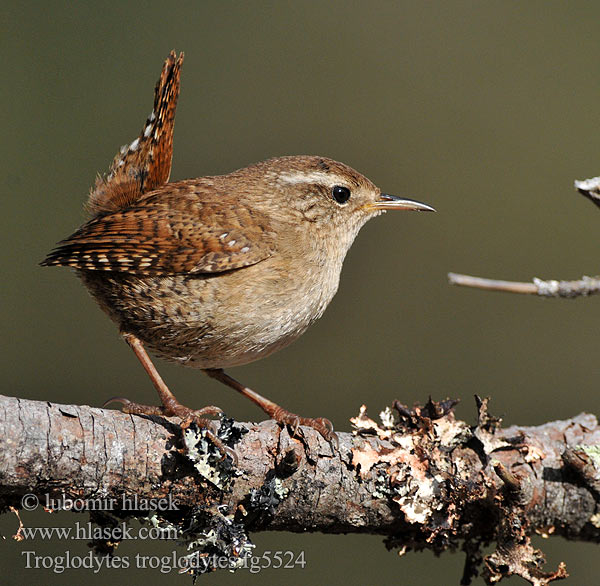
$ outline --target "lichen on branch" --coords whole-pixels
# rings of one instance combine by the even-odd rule
[[[384,536],[387,547],[404,551],[429,549],[437,553],[462,549],[467,557],[462,583],[466,584],[481,571],[490,585],[509,575],[518,575],[538,586],[566,576],[563,564],[554,571],[544,571],[543,555],[531,546],[530,535],[536,533],[597,542],[600,538],[600,468],[598,453],[600,430],[595,417],[586,414],[536,427],[502,427],[500,420],[489,415],[487,400],[478,398],[478,419],[474,426],[455,418],[453,400],[431,401],[410,407],[397,402],[382,411],[379,422],[369,417],[365,406],[353,420],[354,433],[339,433],[339,448],[329,443],[311,428],[301,428],[295,437],[271,420],[256,425],[225,420],[214,425],[220,440],[234,450],[236,462],[212,446],[200,429],[182,430],[177,419],[135,416],[85,406],[61,405],[0,396],[0,505],[3,511],[20,508],[22,495],[66,495],[77,499],[135,497],[139,499],[169,498],[178,503],[176,510],[154,512],[116,509],[109,514],[92,513],[92,520],[100,526],[133,518],[177,531],[177,539],[199,556],[221,553],[239,565],[252,550],[251,532],[267,530],[373,533]],[[116,544],[96,543],[96,550],[108,554]],[[495,552],[483,559],[482,546],[495,543]]]

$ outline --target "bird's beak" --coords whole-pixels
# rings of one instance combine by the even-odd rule
[[[410,199],[400,197],[383,193],[381,193],[378,200],[368,206],[374,210],[380,210],[384,211],[389,210],[401,210],[424,211],[428,211],[435,212],[436,210],[432,207],[424,203]]]

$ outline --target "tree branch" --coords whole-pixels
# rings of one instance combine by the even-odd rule
[[[546,280],[535,278],[530,282],[509,281],[483,278],[454,273],[448,273],[449,284],[460,286],[489,290],[523,294],[536,295],[544,297],[551,297],[572,298],[600,293],[600,277],[593,277],[583,276],[580,280],[570,281]]]
[[[272,421],[256,424],[222,422],[217,436],[236,451],[237,465],[222,457],[194,425],[184,431],[173,420],[135,416],[84,406],[67,406],[0,396],[0,507],[21,509],[24,495],[32,494],[50,509],[69,502],[75,510],[90,509],[93,520],[101,526],[132,517],[177,529],[179,540],[194,544],[196,557],[217,551],[241,562],[251,548],[247,531],[270,530],[376,533],[386,536],[386,545],[407,550],[431,549],[436,552],[461,548],[468,554],[463,584],[478,572],[481,545],[496,541],[496,551],[484,560],[484,575],[489,584],[511,574],[520,575],[538,586],[567,575],[562,564],[556,572],[542,572],[543,556],[532,548],[528,537],[534,532],[586,541],[600,542],[600,428],[594,415],[582,415],[536,427],[500,428],[500,421],[487,414],[487,400],[478,400],[479,423],[472,427],[454,417],[452,400],[409,408],[397,402],[382,413],[382,424],[368,418],[365,407],[354,420],[355,433],[339,433],[339,449],[335,449],[311,428],[302,428],[299,437],[293,438]],[[121,506],[135,497],[135,503],[165,501],[173,505],[157,512]],[[220,540],[206,538],[212,529]],[[97,542],[103,552],[112,544]]]
[[[448,273],[449,284],[480,289],[551,297],[572,298],[600,293],[600,277],[592,277],[584,276],[578,280],[544,280],[537,278],[533,278],[532,282],[509,281],[476,277],[464,274]],[[600,176],[589,179],[575,182],[575,187],[577,191],[589,199],[596,205],[600,207]]]

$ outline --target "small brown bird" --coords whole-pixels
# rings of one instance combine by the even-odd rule
[[[321,156],[289,156],[270,159],[221,176],[211,176],[169,183],[172,154],[172,136],[183,54],[170,53],[155,90],[154,107],[139,137],[119,151],[106,177],[98,178],[87,203],[92,219],[59,244],[41,264],[73,267],[104,311],[117,323],[123,336],[144,366],[159,394],[162,405],[156,408],[118,398],[127,413],[171,415],[208,424],[203,416],[221,413],[216,407],[193,410],[180,404],[160,377],[144,347],[163,358],[201,370],[251,399],[275,420],[296,430],[300,424],[313,427],[329,440],[336,438],[329,420],[298,417],[226,375],[222,368],[245,364],[264,357],[290,344],[321,316],[337,290],[344,257],[363,223],[385,211],[395,209],[435,211],[426,204],[382,193],[370,180],[346,165]]]

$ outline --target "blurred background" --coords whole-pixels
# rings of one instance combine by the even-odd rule
[[[475,422],[474,393],[492,396],[491,410],[509,424],[535,424],[600,410],[598,350],[600,299],[550,300],[448,287],[447,271],[506,279],[569,278],[598,274],[600,210],[573,190],[573,180],[600,175],[599,4],[544,1],[511,2],[225,2],[48,3],[7,1],[2,6],[0,45],[4,59],[0,114],[3,132],[0,162],[5,204],[0,235],[4,270],[0,321],[4,342],[0,360],[4,395],[97,406],[113,394],[148,403],[157,401],[151,383],[115,328],[68,269],[41,269],[37,264],[58,240],[70,234],[86,219],[82,207],[97,172],[105,172],[119,146],[135,139],[151,109],[154,84],[170,49],[186,51],[176,126],[172,179],[224,173],[268,157],[287,154],[320,154],[344,161],[368,176],[385,191],[421,200],[437,207],[438,214],[388,214],[365,225],[346,259],[339,292],[324,317],[293,345],[266,360],[230,371],[232,375],[299,414],[330,417],[338,430],[350,430],[349,420],[365,402],[372,417],[396,398],[407,404],[450,396],[462,399],[457,415]],[[266,534],[254,534],[257,556],[266,550],[305,551],[305,569],[271,570],[252,575],[222,572],[200,579],[205,584],[338,583],[395,582],[410,585],[459,583],[463,554],[447,554],[436,560],[427,552],[400,557],[385,550],[381,537]],[[18,527],[15,517],[1,517],[4,584],[21,584],[23,575],[37,583],[60,584],[83,577],[90,586],[112,580],[136,583],[160,578],[155,570],[53,573],[23,568],[25,548],[47,556],[66,551],[65,542],[16,543],[10,537]],[[160,362],[157,367],[182,402],[195,406],[216,404],[240,421],[263,419],[256,407],[202,373]],[[597,547],[555,539],[536,542],[548,555],[551,568],[566,560],[573,584],[595,584],[600,569]],[[72,525],[78,517],[23,514],[25,525]],[[169,555],[173,546],[145,542],[146,550]],[[190,583],[174,573],[160,577],[161,584]],[[139,549],[126,542],[118,553],[133,556]],[[69,550],[85,556],[84,542]]]

